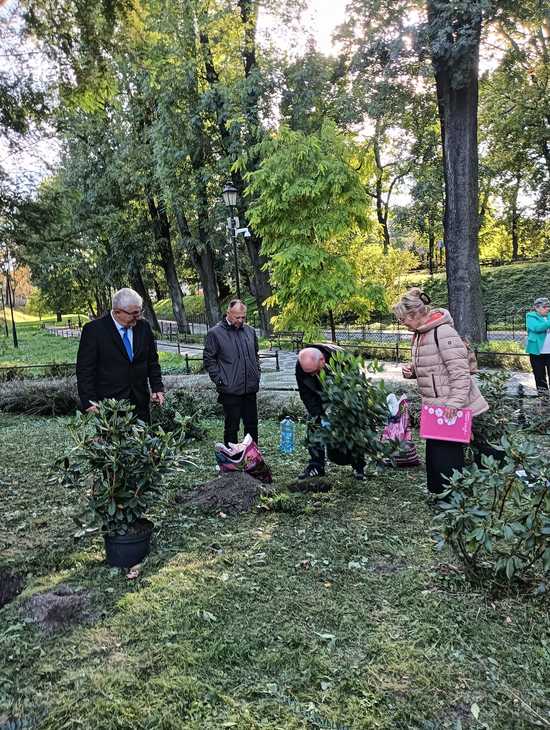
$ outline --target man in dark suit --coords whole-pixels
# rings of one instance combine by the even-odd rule
[[[148,422],[150,416],[149,401],[164,404],[164,390],[156,345],[150,325],[142,318],[142,298],[133,289],[125,288],[116,292],[112,301],[112,310],[102,317],[86,324],[83,328],[78,351],[76,369],[78,390],[83,411],[96,412],[98,402],[105,398],[125,399],[134,404],[137,417]]]

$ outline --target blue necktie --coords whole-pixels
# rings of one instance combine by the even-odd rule
[[[133,354],[132,345],[129,338],[128,332],[128,328],[124,328],[123,342],[129,358],[130,362],[134,361],[133,360]]]

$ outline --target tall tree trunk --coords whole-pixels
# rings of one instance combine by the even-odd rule
[[[94,307],[91,299],[87,298],[86,300],[86,304],[88,309],[88,312],[91,316],[91,318],[96,319],[97,317],[96,311],[94,311]]]
[[[163,201],[159,201],[158,206],[152,195],[147,195],[147,203],[152,223],[154,237],[164,272],[176,322],[180,333],[189,333],[189,328],[183,303],[183,297],[177,274],[171,241],[170,224],[166,212]]]
[[[156,276],[152,276],[152,282],[155,293],[156,301],[159,301],[165,298],[165,292],[162,288],[161,284]]]
[[[216,279],[221,303],[228,299],[231,295],[232,291],[226,280],[222,275],[223,274],[216,272]]]
[[[213,249],[207,241],[199,246],[194,245],[188,222],[183,212],[179,206],[174,206],[174,210],[176,221],[181,238],[186,242],[186,249],[189,253],[193,266],[197,270],[203,292],[205,313],[208,326],[211,327],[221,319],[221,314],[215,268],[215,257]],[[199,235],[206,237],[206,232],[199,221]]]
[[[512,191],[511,208],[511,227],[512,249],[512,260],[517,260],[519,256],[519,225],[520,216],[518,210],[518,202],[519,190],[521,182],[521,176],[519,173],[516,177],[516,183]]]
[[[430,217],[428,223],[428,250],[429,272],[431,276],[433,274],[434,266],[435,235],[433,221]]]
[[[132,264],[129,270],[128,275],[132,288],[143,298],[143,311],[144,317],[149,323],[153,330],[160,332],[160,325],[156,314],[148,291],[145,285],[140,269],[136,264]]]
[[[205,313],[208,326],[211,327],[221,320],[221,309],[219,303],[214,261],[214,252],[210,246],[206,248],[197,249],[195,246],[190,250],[190,254],[193,264],[199,275],[204,298]]]
[[[479,222],[478,157],[477,134],[479,39],[481,27],[481,10],[469,14],[466,21],[461,15],[458,22],[465,24],[458,31],[464,33],[466,24],[470,35],[470,57],[462,62],[460,81],[456,77],[456,69],[452,66],[448,56],[431,54],[434,67],[443,149],[445,188],[445,206],[444,221],[448,299],[450,311],[458,332],[475,342],[485,341],[487,337],[486,320],[483,307],[478,242]],[[439,4],[430,0],[428,4],[429,23],[436,27],[441,22],[437,14],[441,12]],[[471,41],[471,33],[477,34],[477,44]]]
[[[273,315],[273,311],[265,305],[266,299],[271,296],[272,292],[271,286],[269,280],[269,274],[263,268],[266,263],[266,259],[261,253],[261,240],[252,232],[251,236],[245,239],[247,249],[252,267],[252,277],[254,286],[253,295],[255,299],[260,320],[259,324],[262,336],[268,336],[272,330],[271,323],[271,318]]]
[[[383,193],[383,177],[384,171],[381,160],[379,143],[377,137],[379,131],[377,126],[373,146],[376,169],[376,180],[375,195],[377,220],[382,229],[383,239],[383,253],[387,254],[391,242],[388,225],[388,206],[384,204]]]
[[[330,329],[331,331],[331,340],[334,344],[336,341],[336,332],[334,318],[333,310],[329,308],[328,312]]]

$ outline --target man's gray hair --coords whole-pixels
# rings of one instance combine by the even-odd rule
[[[135,306],[142,307],[143,301],[142,297],[135,291],[129,288],[122,288],[113,295],[112,302],[112,310],[121,309],[125,309],[128,307]]]

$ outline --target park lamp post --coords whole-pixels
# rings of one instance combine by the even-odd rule
[[[234,259],[236,292],[237,298],[241,299],[240,283],[238,265],[237,240],[236,230],[239,224],[238,219],[234,216],[234,212],[237,201],[237,189],[231,183],[227,183],[224,187],[222,194],[225,205],[229,210],[230,216],[227,220],[227,228],[232,242]]]

